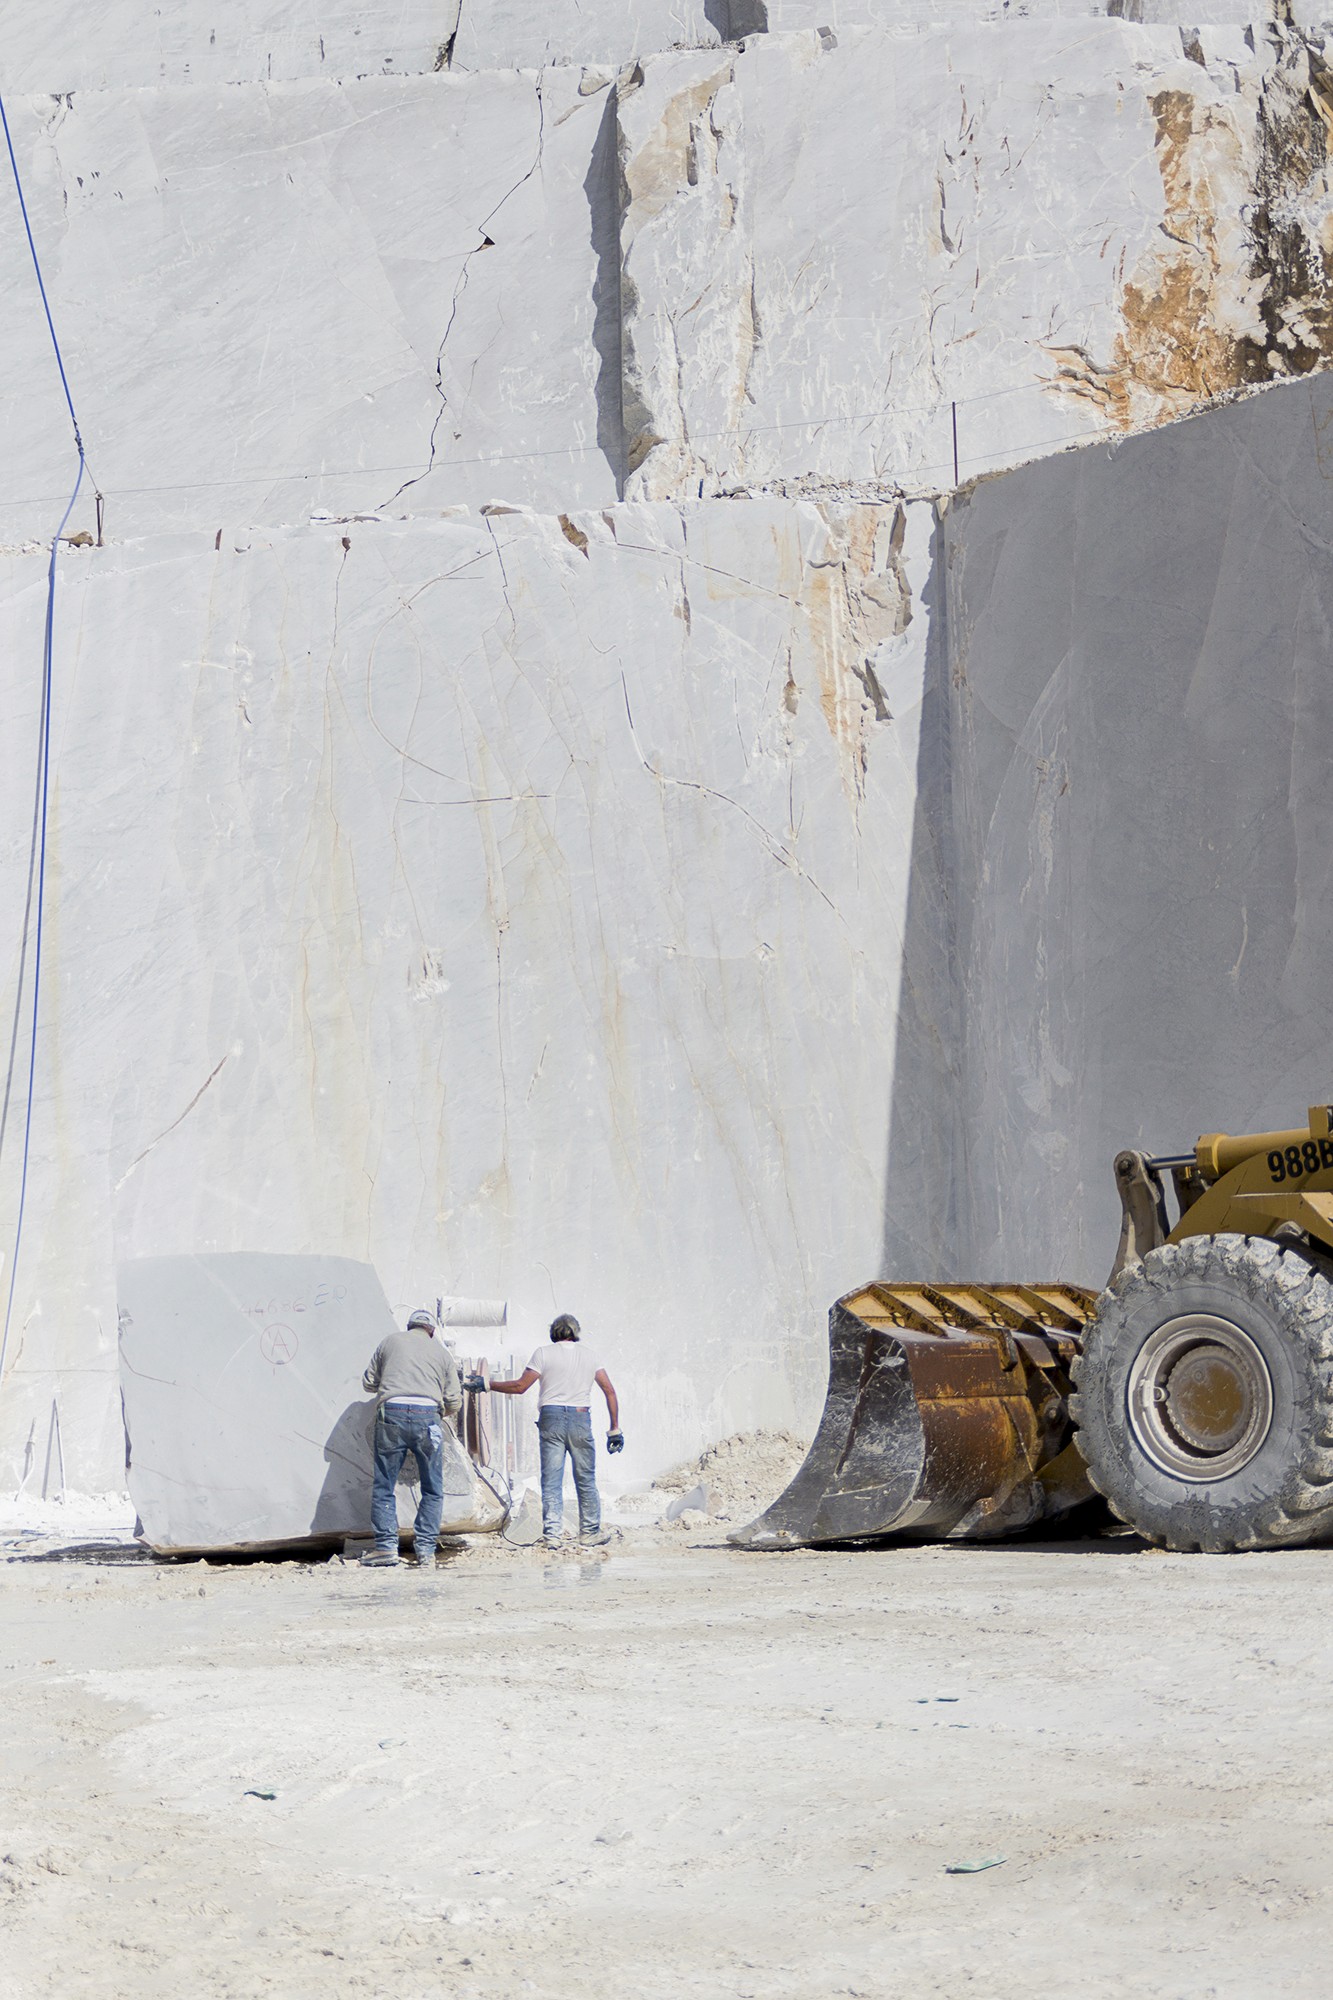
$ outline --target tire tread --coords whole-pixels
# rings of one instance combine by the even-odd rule
[[[1160,1249],[1121,1272],[1101,1296],[1082,1349],[1072,1364],[1071,1408],[1091,1482],[1116,1514],[1152,1542],[1176,1549],[1197,1548],[1218,1552],[1291,1546],[1333,1531],[1333,1283],[1299,1251],[1266,1238],[1223,1235],[1194,1237]],[[1283,1468],[1280,1489],[1222,1516],[1214,1504],[1182,1482],[1180,1499],[1167,1504],[1133,1477],[1128,1421],[1107,1416],[1112,1379],[1142,1314],[1162,1320],[1172,1294],[1195,1282],[1227,1288],[1273,1323],[1296,1356],[1303,1380],[1302,1427],[1292,1432],[1290,1462]]]

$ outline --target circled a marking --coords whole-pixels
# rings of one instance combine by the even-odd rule
[[[275,1366],[283,1365],[294,1359],[298,1349],[298,1337],[290,1326],[280,1323],[266,1326],[261,1336],[260,1346],[263,1357]]]

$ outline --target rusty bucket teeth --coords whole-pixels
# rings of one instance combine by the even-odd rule
[[[1068,1370],[1097,1294],[1069,1285],[939,1285],[875,1283],[844,1297],[830,1313],[830,1372],[825,1408],[809,1453],[790,1484],[765,1513],[729,1537],[738,1547],[773,1550],[893,1534],[922,1540],[1003,1532],[1071,1502],[1069,1481],[1043,1484],[1037,1475],[1069,1443]]]

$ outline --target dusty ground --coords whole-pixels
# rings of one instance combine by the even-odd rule
[[[465,1996],[893,1996],[1327,1996],[1333,1931],[1329,1720],[1333,1554],[1317,1551],[1229,1559],[1166,1557],[1120,1542],[781,1555],[728,1552],[711,1536],[638,1529],[603,1561],[475,1546],[429,1573],[316,1563],[165,1566],[114,1549],[77,1556],[31,1536],[0,1552],[0,1710],[3,1740],[0,1996],[32,1996]],[[952,1876],[946,1864],[998,1857],[1004,1866]]]

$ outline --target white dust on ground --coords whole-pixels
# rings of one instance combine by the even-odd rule
[[[134,1505],[126,1493],[85,1494],[71,1493],[63,1497],[46,1497],[22,1493],[0,1496],[0,1539],[18,1535],[51,1535],[59,1537],[132,1536],[135,1519]]]
[[[622,1549],[663,1532],[687,1534],[713,1526],[724,1532],[729,1525],[750,1520],[780,1493],[804,1457],[807,1445],[791,1433],[761,1431],[738,1434],[711,1446],[696,1459],[661,1475],[646,1492],[620,1496],[604,1503],[604,1518],[612,1526],[614,1545]],[[66,1496],[0,1495],[0,1545],[27,1540],[35,1545],[100,1541],[132,1544],[136,1516],[133,1502],[126,1493],[88,1494],[70,1493]],[[497,1535],[450,1539],[455,1550],[468,1542],[473,1559],[501,1563],[536,1561],[547,1552],[513,1547]],[[707,1490],[707,1510],[690,1509],[671,1522],[664,1518],[670,1501],[702,1484]],[[575,1539],[577,1516],[571,1483],[566,1496],[566,1556],[585,1557]]]
[[[71,1494],[43,1499],[37,1494],[0,1494],[0,1540],[9,1540],[14,1536],[63,1536],[68,1540],[110,1538],[129,1541],[134,1535],[134,1503],[127,1494]]]
[[[26,1537],[0,1549],[0,2000],[528,2000],[730,2000],[1031,1999],[1134,2000],[1325,2000],[1333,1932],[1333,1751],[1321,1722],[1333,1673],[1333,1552],[1311,1550],[1231,1559],[1147,1554],[1128,1536],[1103,1542],[750,1554],[710,1538],[641,1530],[606,1559],[490,1560],[473,1541],[428,1572],[327,1562],[160,1563],[118,1544],[71,1559]],[[1000,1857],[1004,1865],[958,1876],[948,1866]]]

